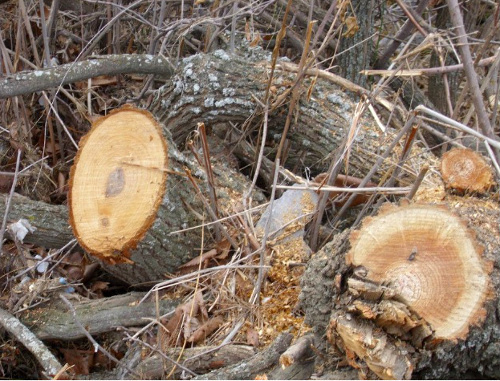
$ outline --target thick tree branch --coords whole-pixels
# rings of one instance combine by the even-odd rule
[[[174,67],[168,60],[158,56],[146,55],[109,55],[98,57],[85,61],[62,65],[48,69],[21,72],[0,79],[0,98],[6,98],[14,96],[27,94],[76,82],[103,75],[107,75],[128,74],[132,73],[139,74],[152,74],[170,77],[174,71]]]
[[[101,299],[91,300],[75,303],[73,311],[68,311],[65,306],[58,301],[54,301],[50,306],[37,309],[24,314],[22,318],[23,323],[30,327],[35,335],[42,340],[73,340],[85,337],[87,333],[80,329],[78,323],[82,324],[90,335],[96,335],[114,330],[118,327],[140,326],[147,324],[147,320],[156,317],[157,307],[154,302],[148,301],[138,304],[137,302],[143,297],[145,293],[130,292],[132,293]],[[171,300],[162,300],[157,308],[161,315],[174,311],[179,301]]]

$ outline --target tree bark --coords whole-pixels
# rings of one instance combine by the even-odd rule
[[[179,267],[199,254],[201,238],[200,228],[183,231],[187,228],[201,225],[204,221],[199,217],[208,214],[201,197],[209,198],[207,173],[194,159],[178,151],[171,139],[169,130],[164,127],[163,132],[168,149],[168,168],[143,168],[144,171],[169,171],[157,209],[139,210],[135,202],[138,197],[125,195],[121,207],[127,209],[120,223],[124,226],[134,223],[137,213],[149,214],[153,221],[149,225],[138,230],[137,235],[122,247],[118,247],[109,253],[94,247],[88,250],[103,261],[103,265],[108,272],[129,283],[153,282],[164,279],[167,274],[175,272]],[[214,185],[219,208],[224,215],[232,214],[236,199],[242,199],[244,192],[250,187],[248,179],[220,161],[213,169],[215,181]],[[109,207],[108,201],[113,198],[108,196],[108,191],[115,192],[110,186],[114,171],[108,178],[108,186],[105,190],[106,195],[97,193],[91,196],[93,202],[98,204],[96,211],[89,216],[89,221],[101,219],[101,208],[105,209]],[[80,201],[74,192],[79,162],[77,157],[70,184],[70,201],[73,207],[71,221],[75,233],[78,219],[83,216],[75,216],[75,207]],[[117,152],[113,152],[119,159],[134,161],[141,160],[129,152]],[[140,113],[138,109],[127,107],[116,111],[114,115],[116,119],[122,118],[122,114],[131,113]],[[114,230],[103,238],[105,240],[117,238],[120,246],[120,234],[124,235],[123,241],[130,239],[123,233]],[[204,195],[200,195],[185,172],[189,171]],[[123,187],[131,186],[136,178],[123,179]],[[254,192],[254,200],[259,203],[264,200],[260,192]],[[137,193],[143,187],[152,187],[150,183],[138,184]],[[83,247],[89,247],[80,235],[76,234]],[[123,190],[118,186],[119,194]],[[135,142],[133,135],[129,138]],[[107,149],[113,151],[112,145]],[[127,166],[120,164],[119,168]],[[94,168],[99,172],[101,168]]]
[[[357,0],[351,2],[343,16],[345,25],[339,47],[339,53],[337,56],[337,63],[341,71],[340,75],[345,78],[363,87],[368,88],[367,81],[367,77],[360,73],[364,70],[369,68],[372,54],[372,47],[373,43],[371,37],[373,34],[374,11],[375,5],[373,1]]]
[[[27,94],[84,80],[102,75],[131,74],[129,73],[142,74],[153,74],[168,77],[173,74],[173,66],[169,61],[160,57],[149,55],[108,55],[100,58],[96,58],[85,61],[61,65],[54,68],[32,71],[26,71],[17,73],[0,80],[0,98],[6,98],[14,96]]]
[[[280,355],[289,347],[293,337],[290,333],[281,333],[271,345],[263,351],[258,353],[251,357],[231,366],[216,370],[195,378],[196,379],[210,380],[223,379],[233,380],[246,379],[255,379],[256,376],[264,374],[271,369],[278,363]]]
[[[147,323],[147,319],[154,319],[158,311],[161,316],[174,311],[179,301],[161,300],[157,311],[155,301],[148,301],[138,304],[145,293],[132,292],[132,293],[101,299],[78,302],[74,304],[78,319],[91,335],[96,335],[111,331],[119,327],[143,326]],[[80,330],[72,314],[59,299],[55,299],[49,306],[34,309],[24,313],[21,319],[40,340],[74,340],[86,337],[84,332]]]
[[[68,244],[74,237],[69,222],[68,210],[66,206],[62,205],[53,205],[39,201],[34,201],[26,197],[16,194],[15,193],[12,199],[8,217],[8,222],[15,222],[21,219],[27,219],[36,230],[25,237],[24,242],[29,243],[48,248],[59,249]],[[8,195],[2,195],[0,198],[0,207],[1,213],[5,213],[6,203]]]
[[[198,374],[204,374],[219,368],[228,367],[245,360],[256,354],[255,348],[245,345],[228,345],[220,348],[203,346],[199,347],[182,349],[178,348],[167,349],[165,355],[176,360],[192,371]],[[141,362],[134,370],[141,375],[143,379],[162,379],[168,375],[173,371],[171,377],[179,379],[182,375],[182,369],[176,367],[174,371],[174,365],[165,360],[160,356],[156,354]]]
[[[242,132],[235,132],[228,123],[243,125],[243,136],[254,136],[258,128],[263,111],[255,99],[264,99],[270,68],[267,57],[259,51],[246,51],[236,57],[220,50],[211,55],[197,55],[183,61],[175,76],[159,90],[149,109],[172,133],[173,141],[183,145],[192,127],[202,122],[224,135],[228,146],[233,149],[242,138]],[[286,163],[287,168],[309,169],[315,174],[327,171],[331,154],[341,144],[356,117],[356,106],[360,98],[334,83],[325,76],[313,83],[313,78],[308,77],[304,82],[298,109],[288,135],[291,153]],[[363,177],[394,138],[394,131],[388,128],[384,133],[366,112],[362,112],[351,148],[356,154],[349,157],[349,175]],[[279,144],[287,113],[288,101],[284,105],[271,109],[268,124],[268,157],[272,159],[275,147]],[[271,101],[275,102],[289,90],[297,76],[279,67],[273,80],[275,92]],[[390,166],[397,162],[395,153],[377,172],[372,181],[377,182]],[[407,173],[410,184],[415,179],[416,174]],[[426,155],[416,146],[415,156]],[[237,157],[245,162],[249,158]],[[311,90],[311,97],[304,95]]]
[[[318,337],[327,336],[329,342],[342,352],[345,360],[366,375],[374,373],[381,378],[458,378],[467,372],[483,377],[499,378],[500,341],[498,291],[500,287],[498,229],[499,207],[476,199],[450,198],[450,207],[457,215],[450,213],[450,223],[436,223],[439,219],[431,216],[426,228],[410,233],[406,229],[414,223],[410,220],[401,221],[396,233],[390,236],[402,241],[383,247],[385,232],[391,231],[393,224],[386,208],[373,220],[366,220],[357,232],[345,231],[338,235],[310,260],[302,281],[301,305],[306,314],[306,323],[314,326]],[[470,246],[477,254],[460,254],[461,260],[453,254],[447,254],[441,269],[437,264],[450,243],[459,252]],[[389,209],[398,211],[427,209],[429,215],[444,213],[443,207],[416,205]],[[365,233],[371,236],[373,253],[361,243]],[[378,257],[390,267],[379,280],[380,263]],[[455,304],[466,301],[472,305],[454,309]],[[398,259],[394,254],[404,246],[403,258]],[[431,236],[439,237],[434,249],[427,245],[435,239]],[[382,224],[383,230],[377,232],[373,227],[376,222]],[[458,226],[461,233],[453,233],[453,226]],[[411,270],[423,265],[421,272]],[[459,310],[459,317],[449,318]],[[421,302],[430,303],[422,308]],[[440,316],[436,320],[433,310]],[[478,272],[469,273],[474,267]],[[430,228],[428,237],[424,231]]]
[[[129,283],[153,282],[163,279],[167,273],[174,273],[179,266],[199,254],[201,235],[198,229],[174,233],[203,223],[198,217],[206,212],[195,189],[184,174],[187,167],[196,178],[203,192],[208,195],[205,172],[195,160],[179,150],[198,123],[202,122],[217,135],[224,137],[221,144],[230,149],[246,146],[234,151],[243,162],[254,163],[254,156],[248,154],[248,143],[237,145],[240,140],[256,137],[263,111],[255,99],[263,99],[270,71],[268,58],[262,50],[245,50],[239,55],[229,55],[221,49],[209,55],[197,55],[183,60],[170,80],[158,91],[154,100],[148,108],[162,126],[169,148],[168,158],[169,162],[166,190],[161,207],[154,222],[130,258],[135,264],[104,265],[107,271]],[[296,171],[311,170],[313,175],[328,169],[331,154],[342,143],[354,120],[355,133],[350,141],[350,155],[345,167],[350,175],[363,178],[395,137],[394,129],[388,128],[384,131],[364,111],[357,115],[357,97],[330,81],[328,76],[320,76],[315,82],[309,78],[303,82],[303,93],[310,92],[310,97],[304,94],[300,100],[295,120],[288,135],[291,145],[287,167],[295,167]],[[59,247],[70,238],[64,207],[27,202],[23,205],[15,203],[10,216],[34,216],[32,223],[37,229],[34,235],[28,235],[24,240],[48,247]],[[273,159],[273,151],[280,140],[286,114],[288,92],[297,74],[278,68],[274,76],[268,134],[269,159]],[[218,193],[219,204],[228,207],[248,189],[249,183],[243,176],[227,166],[229,154],[222,150],[222,157],[212,164]],[[431,158],[414,144],[412,159],[406,162],[400,181],[401,185],[412,184],[418,173],[419,162]],[[377,183],[399,160],[400,155],[396,149],[376,172],[371,180]],[[262,195],[255,194],[254,202],[264,201]],[[240,122],[244,131],[233,130]],[[48,237],[52,230],[55,238]],[[32,212],[31,207],[39,208]]]

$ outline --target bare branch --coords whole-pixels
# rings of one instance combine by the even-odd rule
[[[55,357],[42,342],[24,325],[15,317],[8,312],[0,308],[0,325],[10,333],[14,338],[22,343],[37,359],[48,377],[53,376],[63,367],[61,365]]]
[[[169,77],[173,74],[174,68],[170,61],[162,57],[149,55],[107,55],[80,62],[62,65],[48,69],[23,72],[17,73],[6,77],[0,80],[0,98],[6,98],[14,96],[27,94],[103,75],[133,74],[154,74]]]

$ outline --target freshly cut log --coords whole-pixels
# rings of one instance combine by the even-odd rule
[[[441,160],[441,172],[446,188],[453,190],[460,194],[467,193],[484,193],[488,191],[493,187],[495,183],[492,169],[483,157],[477,152],[467,148],[454,148],[444,154]]]
[[[311,259],[302,282],[301,304],[306,313],[306,322],[314,326],[318,335],[326,335],[329,342],[341,351],[349,364],[359,369],[363,376],[373,374],[382,379],[437,378],[453,378],[468,371],[478,372],[480,376],[499,377],[500,333],[498,329],[498,291],[500,284],[498,265],[500,257],[499,250],[498,207],[485,202],[481,205],[465,200],[453,206],[454,213],[445,205],[419,204],[396,206],[388,204],[381,209],[376,217],[366,218],[358,231],[341,233]]]
[[[201,234],[199,229],[184,230],[204,223],[199,217],[207,213],[197,190],[189,180],[186,171],[190,172],[199,189],[208,195],[206,173],[194,159],[178,151],[171,139],[170,132],[147,111],[130,106],[125,106],[94,122],[91,130],[82,140],[80,149],[71,172],[69,198],[70,220],[73,231],[81,246],[92,255],[100,259],[106,271],[130,284],[159,281],[199,254]],[[235,198],[240,200],[250,181],[233,169],[219,162],[213,169],[217,198],[221,212],[225,215],[232,212]],[[263,196],[255,192],[254,197],[255,202],[263,202]]]
[[[165,191],[168,158],[166,141],[159,126],[149,112],[126,106],[96,121],[89,132],[82,140],[71,171],[69,189],[70,222],[76,237],[82,247],[92,254],[111,264],[122,263],[134,263],[129,259],[132,252],[154,221]]]
[[[103,259],[106,270],[129,283],[153,282],[163,279],[199,253],[201,238],[200,229],[184,230],[204,223],[200,217],[207,214],[196,190],[185,175],[187,168],[196,179],[201,191],[207,195],[207,177],[203,168],[189,155],[179,151],[198,123],[203,123],[215,134],[211,138],[218,139],[222,158],[212,162],[218,203],[223,216],[233,212],[232,207],[250,187],[248,179],[229,165],[232,152],[242,163],[254,165],[256,154],[254,150],[241,148],[256,136],[263,112],[257,99],[264,99],[270,70],[267,54],[257,49],[240,52],[231,56],[221,50],[205,55],[201,54],[183,60],[176,69],[175,74],[157,93],[148,109],[155,118],[151,120],[144,112],[128,108],[117,111],[100,123],[81,146],[91,154],[79,155],[73,175],[85,174],[80,182],[72,180],[71,201],[73,217],[72,224],[80,243],[95,255]],[[357,122],[350,148],[348,175],[363,178],[395,138],[396,134],[392,128],[382,129],[365,113],[358,114],[358,97],[340,87],[326,74],[311,73],[304,81],[304,94],[310,93],[311,97],[302,97],[297,107],[296,117],[288,135],[291,143],[286,165],[318,173],[327,169],[332,156],[351,129],[353,120]],[[144,166],[131,165],[130,157],[122,150],[112,153],[108,142],[96,131],[123,117],[128,121],[135,112],[135,118],[144,118],[153,132],[156,119],[168,147],[166,173],[160,169],[166,166],[163,158]],[[296,78],[289,65],[281,64],[274,73],[267,147],[273,150],[280,140],[288,105],[289,91]],[[44,214],[30,213],[28,202],[20,213],[15,205],[10,213],[33,216],[30,223],[38,229],[36,237],[26,236],[25,243],[37,237],[37,244],[51,248],[47,234],[53,231],[55,222],[43,217],[53,206],[43,204]],[[422,161],[433,161],[429,154],[414,144],[411,157],[404,165],[400,180],[401,185],[413,184]],[[401,160],[397,146],[372,177],[377,182]],[[263,160],[263,171],[272,184],[272,165],[265,165],[271,160]],[[151,197],[149,207],[139,202],[146,187]],[[101,175],[85,166],[84,161],[90,161],[103,169]],[[124,140],[134,150],[139,146],[134,135]],[[165,192],[161,195],[161,178],[167,174]],[[255,204],[265,200],[260,192],[253,196]],[[401,116],[398,110],[391,109],[392,122]],[[155,187],[146,184],[155,172]],[[59,205],[57,217],[64,215],[64,208]],[[107,163],[98,159],[105,156],[112,158]],[[140,158],[151,152],[139,152]],[[123,127],[128,134],[134,130]],[[131,183],[133,178],[145,179]],[[157,169],[144,170],[148,165]],[[157,206],[155,197],[162,201]],[[99,148],[90,148],[95,143]]]

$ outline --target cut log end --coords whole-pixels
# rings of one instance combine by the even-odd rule
[[[349,363],[364,373],[372,371],[381,379],[409,379],[416,368],[420,369],[420,356],[442,345],[455,345],[458,341],[467,341],[474,326],[480,326],[486,319],[486,303],[493,297],[490,275],[492,268],[492,262],[483,258],[483,247],[477,244],[476,234],[456,215],[444,206],[428,204],[415,204],[401,206],[385,205],[376,217],[365,219],[361,228],[351,233],[349,240],[349,249],[344,256],[345,264],[351,270],[344,270],[343,280],[338,291],[341,295],[337,300],[337,306],[332,312],[326,333],[329,341],[344,352]]]
[[[70,223],[79,242],[88,252],[109,263],[131,263],[128,252],[134,248],[154,221],[165,191],[168,158],[166,142],[162,134],[160,126],[148,112],[129,106],[125,106],[94,122],[91,131],[81,140],[80,148],[71,171],[69,197]]]
[[[449,151],[444,154],[441,161],[441,172],[446,189],[451,189],[461,194],[466,193],[486,193],[495,185],[492,169],[481,155],[470,149],[466,148],[460,149],[456,148]]]
[[[475,236],[460,219],[445,208],[434,205],[414,205],[403,207],[386,206],[376,218],[365,220],[362,229],[351,234],[351,249],[346,258],[349,264],[355,266],[363,266],[367,279],[378,284],[388,284],[397,297],[430,325],[436,339],[455,340],[465,338],[471,325],[480,323],[484,317],[483,305],[488,294],[489,282],[487,266],[481,257],[482,250],[476,243]]]

